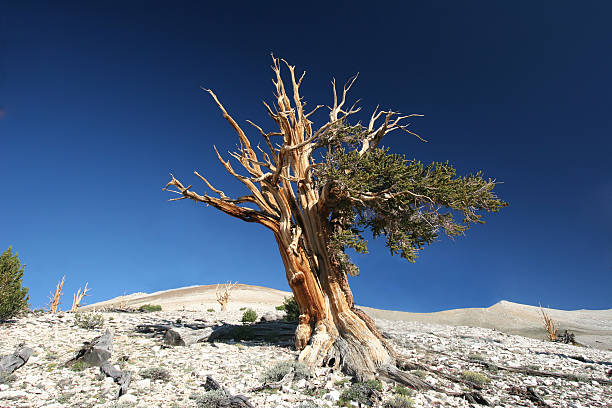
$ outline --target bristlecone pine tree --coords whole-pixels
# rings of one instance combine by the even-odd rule
[[[379,146],[383,136],[397,129],[419,137],[407,128],[406,119],[419,115],[402,115],[393,111],[375,110],[366,125],[349,123],[349,117],[360,110],[355,104],[347,110],[346,96],[356,77],[348,81],[339,96],[332,80],[333,105],[329,107],[329,120],[317,129],[309,118],[321,105],[306,114],[300,88],[304,74],[297,80],[293,67],[286,63],[290,79],[288,91],[281,75],[281,61],[273,57],[274,84],[276,89],[276,104],[272,107],[264,102],[268,115],[278,124],[278,130],[267,133],[255,123],[248,121],[261,135],[267,146],[267,152],[259,147],[253,148],[243,129],[226,110],[212,90],[206,89],[238,136],[241,145],[231,154],[247,172],[241,175],[215,149],[218,159],[228,172],[244,184],[250,193],[233,200],[204,177],[194,172],[218,197],[198,193],[172,176],[165,188],[181,196],[171,200],[189,199],[209,205],[244,221],[262,224],[274,234],[285,268],[287,279],[301,311],[295,337],[295,346],[300,351],[299,360],[311,366],[331,366],[362,379],[370,378],[377,372],[387,372],[398,363],[399,358],[366,314],[355,307],[347,276],[359,275],[359,271],[344,250],[350,248],[362,253],[368,251],[362,233],[369,229],[375,237],[384,236],[391,252],[413,262],[420,249],[436,240],[440,233],[453,237],[464,233],[473,223],[483,223],[480,211],[497,211],[506,204],[493,194],[494,180],[484,178],[480,172],[463,177],[457,176],[454,168],[447,163],[433,163],[428,165],[394,154]],[[462,214],[461,222],[455,219]]]
[[[22,287],[22,281],[25,265],[21,265],[18,255],[12,253],[12,248],[10,247],[0,255],[0,321],[4,321],[16,316],[20,313],[27,309],[29,299],[28,292],[28,288]]]

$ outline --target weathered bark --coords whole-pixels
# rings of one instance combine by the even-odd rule
[[[164,336],[164,343],[168,345],[175,346],[188,346],[200,342],[207,341],[213,331],[213,328],[208,328],[196,330],[191,329],[187,328],[169,328],[166,332]]]
[[[278,238],[279,251],[283,256],[288,281],[300,309],[299,325],[296,331],[295,342],[296,349],[301,350],[299,360],[310,366],[327,366],[341,369],[346,373],[361,379],[371,378],[381,367],[395,364],[395,355],[367,315],[354,307],[353,297],[345,274],[339,273],[328,257],[320,257],[316,260],[308,260],[304,249],[298,247],[297,251],[284,247]],[[319,264],[319,271],[313,270],[312,265]],[[319,248],[327,252],[323,243]]]
[[[255,408],[248,400],[248,398],[242,395],[232,395],[223,387],[215,380],[211,376],[207,376],[206,381],[202,386],[206,391],[221,390],[227,396],[223,399],[215,401],[217,407],[222,408]]]
[[[128,388],[131,381],[131,371],[121,371],[112,365],[106,360],[100,367],[100,371],[105,375],[114,379],[115,383],[117,383],[120,387],[117,394],[117,398],[118,398],[127,393]]]

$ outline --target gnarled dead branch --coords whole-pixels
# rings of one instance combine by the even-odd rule
[[[72,312],[76,312],[81,305],[81,300],[82,302],[83,297],[88,296],[87,291],[88,293],[89,289],[87,286],[87,281],[86,283],[82,292],[81,293],[81,288],[79,288],[76,294],[73,294],[73,301],[71,309]]]
[[[216,297],[217,301],[221,306],[221,310],[224,311],[227,309],[227,305],[229,301],[231,293],[237,283],[237,282],[232,283],[230,280],[227,284],[221,285],[217,284],[216,289]]]
[[[548,315],[542,307],[540,304],[540,309],[545,329],[547,331],[548,339],[553,342],[557,340],[558,328],[556,324],[552,318]]]
[[[51,297],[50,295],[49,301],[50,299],[49,308],[49,312],[53,313],[57,313],[60,302],[61,295],[63,294],[62,291],[63,285],[65,280],[65,276],[63,276],[60,282],[57,284],[55,292],[50,292]]]

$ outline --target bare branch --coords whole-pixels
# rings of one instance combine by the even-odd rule
[[[201,202],[212,206],[231,216],[241,219],[247,222],[255,222],[263,225],[274,231],[278,231],[278,217],[273,214],[266,213],[249,208],[241,207],[235,204],[245,201],[254,202],[259,205],[259,200],[249,199],[250,196],[241,197],[241,200],[219,199],[205,195],[203,196],[189,190],[182,185],[183,184],[171,174],[171,180],[163,190],[167,190],[169,186],[174,186],[180,191],[183,196],[197,202]]]
[[[219,283],[216,287],[216,294],[217,302],[220,303],[222,311],[225,311],[230,297],[231,292],[234,288],[237,282],[232,283],[230,280],[228,283],[224,284],[220,291]]]
[[[421,136],[407,129],[408,124],[402,124],[401,122],[406,119],[413,117],[419,117],[424,116],[419,114],[412,114],[400,116],[398,112],[390,111],[378,111],[378,105],[372,114],[367,128],[368,134],[362,143],[362,147],[359,151],[360,156],[376,148],[385,135],[394,130],[399,129],[416,137],[422,141],[427,142]],[[385,117],[383,122],[379,127],[375,129],[375,123],[384,113]]]
[[[273,132],[265,133],[262,128],[251,121],[247,119],[247,123],[251,124],[254,127],[259,130],[260,133],[264,138],[269,149],[273,159],[276,165],[278,164],[278,150],[273,147],[271,142],[270,139],[271,136],[282,136],[284,135],[280,132]]]
[[[305,114],[305,118],[308,118],[313,114],[319,109],[322,107],[326,106],[324,105],[317,105],[312,111],[307,114]]]
[[[87,281],[86,283],[82,292],[81,293],[81,288],[79,288],[76,294],[73,294],[73,301],[71,309],[72,312],[76,312],[81,305],[80,306],[82,299],[86,296],[90,296],[86,293],[90,290],[87,286]]]
[[[344,86],[341,100],[338,104],[338,99],[336,90],[335,79],[332,80],[332,84],[334,100],[334,104],[330,111],[330,122],[338,120],[338,113],[345,113],[344,117],[348,116],[349,112],[354,113],[359,110],[352,112],[355,105],[347,112],[342,111],[342,107],[343,107],[346,101],[346,97],[348,92],[356,80],[359,74],[358,73],[350,78]]]
[[[60,303],[60,299],[62,294],[62,290],[65,279],[65,276],[63,276],[60,282],[57,284],[55,292],[51,292],[51,297],[48,299],[50,300],[49,307],[49,312],[54,313],[58,312],[58,307]]]
[[[234,129],[238,135],[241,143],[245,146],[246,151],[250,158],[257,161],[257,157],[255,152],[251,147],[249,140],[242,129],[233,118],[229,115],[212,90],[204,88],[201,88],[210,94],[213,98],[222,112],[224,117],[230,124]],[[261,170],[258,165],[251,166],[247,164],[243,163],[248,171],[254,173],[254,175],[261,175]]]
[[[209,183],[207,179],[202,176],[196,171],[194,171],[194,174],[202,179],[207,185],[210,189],[219,194],[221,198],[225,198],[227,197],[224,192],[215,188]]]

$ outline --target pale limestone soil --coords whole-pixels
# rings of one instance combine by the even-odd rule
[[[394,338],[400,352],[426,363],[432,367],[458,376],[465,370],[480,372],[492,379],[482,392],[491,402],[504,406],[528,406],[521,398],[498,392],[513,386],[534,386],[543,399],[555,407],[612,407],[612,386],[599,384],[595,381],[583,381],[579,382],[562,379],[533,376],[505,371],[490,370],[479,364],[470,363],[462,360],[477,357],[501,366],[524,367],[545,371],[560,372],[585,377],[606,379],[608,371],[612,368],[612,352],[549,342],[511,335],[489,329],[426,324],[411,322],[386,321],[378,320],[379,326]],[[579,356],[594,362],[582,362],[570,357]],[[440,380],[428,375],[427,381],[435,382]]]
[[[346,385],[339,381],[347,377],[320,368],[310,381],[294,382],[277,393],[249,392],[251,388],[261,384],[260,378],[265,370],[277,362],[295,359],[297,352],[287,347],[253,342],[234,343],[224,342],[195,344],[189,347],[163,347],[159,336],[134,332],[138,324],[157,324],[179,320],[185,323],[223,322],[238,323],[243,311],[232,310],[228,312],[157,312],[144,314],[104,313],[106,327],[115,331],[112,361],[118,367],[134,372],[129,394],[121,399],[122,406],[147,407],[196,407],[190,395],[204,391],[201,386],[207,375],[211,375],[231,392],[248,396],[252,404],[258,407],[298,407],[302,401],[312,400],[322,407],[331,406]],[[442,351],[453,356],[467,357],[469,353],[478,353],[496,363],[507,365],[533,365],[543,369],[605,378],[605,370],[612,368],[603,364],[586,364],[559,355],[580,355],[593,361],[612,361],[612,353],[602,351],[548,343],[516,336],[509,336],[493,330],[377,320],[377,324],[392,336],[399,351],[429,365],[459,375],[464,370],[481,371],[492,379],[481,394],[502,407],[534,406],[528,402],[509,395],[504,391],[511,385],[534,385],[540,394],[555,407],[607,407],[612,401],[610,386],[528,376],[503,372],[492,373],[477,365],[422,350]],[[100,379],[98,368],[87,368],[81,371],[74,371],[61,365],[70,358],[82,343],[100,334],[101,330],[85,330],[75,326],[72,313],[54,315],[29,316],[12,323],[0,326],[0,355],[9,354],[21,341],[36,351],[27,364],[15,372],[16,379],[8,384],[0,384],[0,407],[120,407],[114,399],[118,387],[110,378]],[[470,407],[466,401],[430,391],[417,393],[414,397],[415,407]],[[152,381],[139,376],[142,369],[161,366],[170,372],[170,381]],[[426,381],[436,382],[446,389],[460,391],[463,387],[430,375]],[[271,306],[263,305],[255,309],[259,315],[268,312],[280,314]],[[385,384],[385,398],[392,397],[391,384]],[[123,365],[117,363],[124,354],[130,357]],[[310,395],[313,388],[319,389],[316,397]]]

